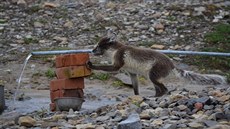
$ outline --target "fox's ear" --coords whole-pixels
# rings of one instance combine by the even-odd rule
[[[115,41],[117,36],[117,34],[111,29],[110,28],[107,32],[107,36],[109,39],[109,43],[111,43]]]

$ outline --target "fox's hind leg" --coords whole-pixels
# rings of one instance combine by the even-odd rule
[[[161,77],[159,73],[156,72],[158,71],[154,71],[154,66],[150,71],[149,75],[149,79],[151,80],[154,85],[156,92],[155,97],[159,97],[162,96],[168,92],[168,90],[163,83],[159,82],[159,80]]]

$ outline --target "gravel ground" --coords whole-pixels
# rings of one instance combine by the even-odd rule
[[[10,101],[17,85],[17,81],[24,60],[31,51],[44,50],[77,49],[86,49],[91,48],[101,37],[105,36],[107,29],[111,28],[118,33],[118,40],[128,45],[133,45],[143,47],[150,47],[154,49],[193,50],[198,50],[205,45],[204,35],[212,30],[214,25],[221,23],[225,23],[229,24],[229,10],[230,2],[226,0],[198,1],[178,0],[166,1],[154,0],[88,0],[82,1],[70,0],[66,1],[54,0],[47,1],[43,0],[3,0],[0,4],[0,69],[1,73],[0,78],[0,83],[5,84],[6,94],[6,99]],[[86,100],[91,100],[94,98],[99,101],[104,98],[115,103],[92,110],[87,110],[63,112],[50,112],[46,110],[39,110],[28,113],[21,114],[16,112],[4,113],[0,116],[0,128],[32,128],[37,129],[50,128],[54,129],[61,128],[78,128],[97,129],[124,128],[121,122],[127,119],[134,125],[139,122],[143,129],[159,128],[166,129],[186,129],[193,128],[197,129],[208,128],[228,129],[230,125],[230,90],[229,85],[221,86],[202,86],[189,84],[179,83],[175,80],[167,82],[171,89],[175,89],[171,93],[160,98],[153,98],[154,90],[149,82],[143,88],[141,96],[133,96],[132,89],[125,87],[112,87],[113,79],[103,82],[88,78],[85,93]],[[51,79],[45,76],[45,72],[50,69],[54,69],[54,63],[55,56],[47,56],[43,57],[32,57],[25,71],[20,89],[27,90],[49,90],[48,84]],[[184,58],[178,57],[175,59],[178,65],[189,70],[197,70],[192,66],[182,64]],[[100,89],[100,95],[94,95],[95,89]],[[104,62],[104,60],[95,59],[92,55],[91,59],[100,62]],[[130,119],[130,115],[135,117],[134,124]],[[142,128],[139,126],[135,126],[136,129]],[[116,89],[116,93],[112,92]],[[6,117],[10,115],[14,117]]]

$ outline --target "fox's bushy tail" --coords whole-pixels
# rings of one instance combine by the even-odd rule
[[[204,74],[196,73],[192,71],[188,71],[180,69],[178,69],[176,68],[177,73],[178,71],[179,76],[189,80],[195,83],[200,84],[206,84],[217,85],[226,84],[227,82],[225,77],[220,75],[212,74]]]

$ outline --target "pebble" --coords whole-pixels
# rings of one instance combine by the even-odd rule
[[[36,120],[33,118],[29,116],[23,116],[19,118],[18,121],[19,125],[22,126],[28,127],[32,127],[36,124]]]
[[[166,46],[162,45],[155,44],[150,47],[153,49],[164,49],[165,47]]]
[[[141,122],[140,124],[140,119],[138,114],[131,114],[126,120],[122,121],[119,123],[118,122],[118,126],[117,129],[141,129],[142,127]]]
[[[200,123],[196,122],[191,122],[193,123],[188,123],[189,127],[193,128],[198,129],[202,128],[204,126]]]

